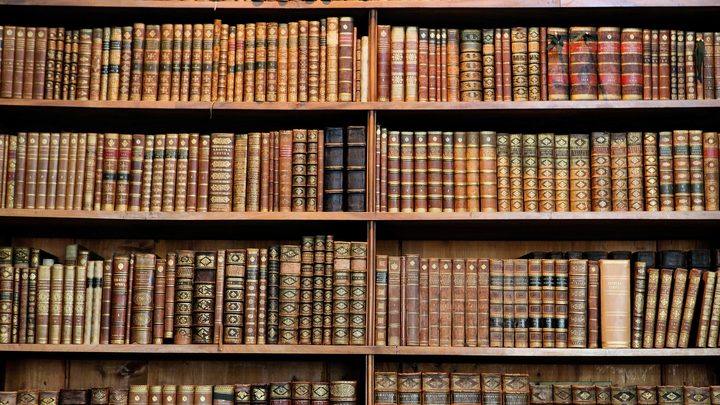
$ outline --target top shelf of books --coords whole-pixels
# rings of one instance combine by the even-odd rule
[[[194,1],[163,0],[0,0],[0,5],[33,6],[131,8],[215,9],[399,9],[444,9],[448,8],[465,9],[499,8],[510,9],[545,8],[601,8],[634,7],[678,7],[677,1],[673,0],[462,0],[448,1],[416,0],[358,1],[353,0],[299,1]],[[683,2],[682,7],[719,7],[716,0],[689,0]]]

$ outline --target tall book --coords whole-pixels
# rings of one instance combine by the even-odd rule
[[[600,303],[602,348],[630,348],[631,338],[631,323],[630,262],[626,260],[600,260]]]

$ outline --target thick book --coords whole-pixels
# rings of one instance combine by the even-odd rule
[[[597,62],[598,36],[596,28],[592,27],[570,27],[568,35],[569,39],[569,56],[570,100],[596,100],[598,97],[598,69]]]
[[[688,276],[688,269],[676,268],[673,275],[673,287],[669,310],[667,332],[666,336],[665,347],[673,348],[677,347],[679,336],[686,291]]]
[[[587,294],[588,272],[588,265],[587,260],[581,259],[569,259],[568,285],[569,297],[568,306],[568,347],[583,348],[587,346]]]
[[[630,262],[625,260],[600,260],[600,303],[602,348],[630,348],[631,338],[631,303]]]
[[[503,379],[502,374],[496,373],[481,373],[481,382],[482,386],[481,390],[482,394],[482,403],[490,405],[499,405],[503,403]]]
[[[658,291],[658,299],[655,331],[654,346],[656,348],[661,348],[665,347],[666,341],[666,336],[668,328],[668,322],[670,306],[671,293],[673,278],[673,268],[663,268],[660,272],[659,286]]]
[[[449,373],[445,372],[422,372],[422,392],[420,400],[422,404],[442,405],[451,403],[451,383]]]
[[[529,405],[529,397],[530,395],[528,378],[528,374],[502,374],[502,403],[508,404]]]

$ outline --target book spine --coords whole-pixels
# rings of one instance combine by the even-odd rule
[[[678,347],[679,336],[683,311],[683,303],[685,299],[688,276],[688,269],[677,268],[674,272],[673,277],[672,297],[670,302],[668,319],[668,323],[665,343],[665,347],[674,348]]]
[[[299,312],[298,327],[299,331],[298,338],[298,344],[312,344],[312,305],[313,301],[314,249],[314,238],[311,236],[303,236],[301,242],[300,293]]]
[[[657,310],[655,331],[654,344],[654,348],[661,348],[665,347],[668,328],[668,323],[670,307],[670,300],[671,288],[673,280],[673,269],[662,269],[660,273]]]
[[[60,341],[57,343],[68,344],[72,343],[73,315],[74,310],[76,265],[64,265],[63,270],[62,312],[61,324]]]
[[[153,286],[156,281],[154,276],[156,264],[155,256],[152,254],[136,254],[135,265],[134,269],[131,306],[129,309],[132,313],[130,328],[130,344],[151,344],[153,335],[153,297],[154,299]]]
[[[510,348],[516,346],[514,341],[515,335],[514,330],[515,324],[514,285],[514,260],[503,260],[503,347]]]
[[[685,130],[675,130],[672,134],[672,148],[673,170],[674,182],[673,180],[674,200],[675,211],[689,211],[691,208],[691,187],[689,141],[689,131]]]
[[[569,30],[569,59],[570,81],[570,100],[596,100],[598,97],[598,76],[597,63],[598,35],[596,29],[592,27],[571,27]]]
[[[530,259],[528,262],[528,278],[527,282],[528,288],[528,325],[529,333],[528,337],[529,343],[529,347],[534,348],[543,347],[543,327],[542,323],[543,317],[543,308],[542,263],[542,259]]]
[[[718,164],[718,137],[717,132],[705,132],[702,134],[703,140],[703,169],[704,175],[703,179],[704,183],[705,209],[709,211],[716,211],[720,208],[718,192],[720,188],[720,173]]]
[[[510,174],[510,139],[508,133],[498,133],[496,138],[497,142],[496,152],[497,152],[496,164],[497,168],[497,183],[498,205],[498,212],[506,212],[511,211],[511,197]]]
[[[705,194],[704,176],[703,145],[703,132],[700,130],[689,130],[689,152],[690,190],[691,210],[696,211],[705,211]]]
[[[612,133],[610,136],[610,142],[611,146],[610,151],[612,174],[612,211],[627,211],[629,207],[628,186],[627,133]]]
[[[658,34],[658,98],[661,100],[669,100],[671,96],[671,80],[670,76],[671,72],[670,63],[670,30],[659,30]]]
[[[497,161],[498,157],[496,151],[497,136],[495,132],[489,131],[480,131],[479,160],[479,207],[482,212],[494,212],[498,210],[498,194]]]
[[[507,28],[503,28],[502,31],[501,41],[502,45],[501,60],[502,70],[501,68],[502,76],[502,85],[503,89],[502,93],[503,97],[502,101],[513,101],[513,79],[511,37],[511,29]]]
[[[713,272],[703,272],[702,279],[703,290],[700,308],[699,320],[696,341],[696,347],[708,347],[709,327],[712,308],[713,303],[712,303],[715,290],[716,278],[717,274]]]
[[[542,99],[541,80],[541,42],[545,44],[545,38],[541,38],[541,32],[542,28],[538,27],[530,27],[528,30],[528,69],[529,101],[539,101]]]
[[[504,281],[503,272],[503,264],[502,260],[490,260],[489,277],[489,318],[490,322],[489,331],[489,341],[490,347],[503,347],[503,308],[503,297],[503,285]]]
[[[523,158],[522,162],[523,174],[523,183],[522,187],[523,193],[523,202],[524,204],[523,211],[530,212],[538,212],[538,185],[537,134],[523,134],[522,139],[523,143],[522,148]]]
[[[333,283],[332,332],[332,344],[348,344],[349,340],[349,313],[351,278],[351,246],[349,242],[344,242],[334,241]]]
[[[568,32],[566,28],[550,27],[547,30],[547,36],[546,40],[547,46],[547,54],[548,74],[547,78],[548,84],[548,100],[568,100],[570,93],[569,68],[569,55]]]
[[[153,162],[155,151],[155,135],[144,135],[144,150],[142,158],[142,180],[140,202],[140,210],[146,212],[151,210],[152,199],[153,173],[154,162]]]
[[[646,263],[636,261],[633,274],[632,305],[632,323],[631,348],[641,348],[643,343],[643,330],[645,309],[648,273]]]
[[[569,311],[569,262],[566,260],[555,260],[555,267],[555,347],[560,348],[567,348],[569,343],[568,334],[569,323],[568,321]]]
[[[427,154],[428,148],[428,136],[427,132],[416,131],[414,134],[414,152],[412,157],[414,166],[413,171],[413,177],[412,181],[413,189],[412,193],[414,210],[416,212],[427,212],[428,208],[428,158]]]
[[[529,318],[528,307],[528,261],[523,259],[514,260],[513,269],[513,291],[514,313],[514,347],[520,347],[524,348],[529,346],[528,335]]]
[[[72,335],[71,339],[73,344],[83,344],[86,311],[87,280],[87,258],[84,259],[78,261],[78,264],[75,268],[74,304],[73,306],[72,327]],[[24,326],[21,321],[21,329]]]
[[[193,284],[192,303],[192,315],[193,319],[192,332],[192,343],[197,344],[212,343],[214,334],[214,318],[217,268],[217,256],[216,252],[195,252],[195,260]]]
[[[568,280],[569,290],[568,334],[568,347],[582,348],[587,347],[587,321],[588,309],[587,305],[588,289],[588,265],[587,260],[576,260],[574,259],[569,261],[569,276]]]
[[[529,100],[528,95],[528,29],[525,27],[513,27],[511,31],[512,75],[512,87],[513,101],[525,101]]]
[[[280,255],[280,278],[279,321],[279,338],[278,343],[283,344],[297,344],[298,340],[298,317],[300,294],[300,276],[301,270],[300,257],[300,246],[292,245],[282,245]]]
[[[209,187],[208,206],[209,212],[228,212],[232,210],[232,164],[234,141],[234,135],[231,133],[213,133],[210,138]]]
[[[404,52],[405,47],[404,43],[405,37],[405,32],[404,27],[398,26],[391,27],[390,38],[390,97],[389,101],[405,101],[405,73],[404,62],[405,56]]]
[[[388,292],[389,294],[388,283],[388,259],[387,255],[376,255],[376,262],[375,299],[375,344],[379,346],[384,346],[388,344],[388,319],[389,302]]]
[[[481,61],[481,43],[482,39],[480,30],[461,30],[460,53],[460,101],[482,101],[482,93],[481,70],[482,66]]]
[[[401,341],[401,306],[405,303],[402,303],[400,295],[401,288],[400,271],[400,257],[394,256],[389,256],[387,263],[388,286],[387,289],[388,302],[387,321],[387,345],[400,345]]]
[[[451,290],[452,294],[452,300],[451,305],[452,317],[451,346],[465,346],[466,340],[465,334],[466,322],[465,304],[466,300],[466,263],[464,259],[454,259],[452,262],[452,286]]]
[[[587,168],[590,166],[589,151],[589,134],[570,134],[569,153],[570,157],[569,161],[570,197],[570,210],[574,212],[585,212],[591,209],[589,188],[590,182],[590,174]]]
[[[703,271],[698,269],[690,269],[688,276],[687,292],[685,298],[685,302],[682,314],[678,339],[678,348],[687,348],[689,344],[691,329],[693,322],[696,305],[700,287],[700,282],[702,277]]]
[[[598,98],[602,100],[619,100],[622,98],[621,81],[621,39],[620,28],[616,27],[600,27],[597,31],[597,36],[598,40],[597,47],[598,91]]]
[[[478,308],[480,297],[478,290],[478,283],[479,273],[478,260],[468,258],[465,262],[465,280],[464,291],[465,301],[463,304],[466,324],[465,329],[465,344],[470,347],[478,347],[479,323]],[[421,311],[424,310],[422,301],[426,301],[427,294],[423,295],[422,284],[422,266],[421,268]],[[423,318],[427,318],[426,314],[421,314],[421,345],[423,344],[422,339],[422,326]],[[482,281],[487,281],[484,276]],[[484,264],[486,268],[488,264]],[[483,303],[487,306],[487,302]],[[482,325],[486,328],[486,324]]]
[[[623,28],[620,35],[621,88],[623,100],[641,100],[643,97],[643,47],[642,30],[635,28]]]
[[[351,242],[351,255],[350,268],[351,272],[350,289],[350,339],[349,343],[352,345],[366,345],[366,330],[367,320],[366,316],[367,302],[367,243],[363,242]]]
[[[555,270],[555,264],[554,260],[544,258],[541,262],[541,271],[542,285],[541,289],[542,299],[542,347],[547,348],[555,347],[555,326],[556,322],[555,311],[556,307],[555,302],[555,287],[556,283]]]
[[[365,127],[355,126],[351,126],[347,128],[347,139],[345,151],[346,155],[346,180],[345,182],[347,186],[345,199],[346,201],[346,210],[350,212],[362,212],[366,211],[366,165],[366,142]]]
[[[495,101],[496,97],[496,84],[495,57],[496,53],[494,35],[494,30],[491,28],[482,30],[482,59],[479,66],[482,77],[483,101]]]
[[[226,250],[226,263],[224,301],[224,311],[223,342],[229,344],[238,344],[243,342],[243,336],[245,309],[245,283],[246,255],[244,249]],[[270,248],[270,263],[273,263],[273,255],[277,250]]]
[[[656,100],[660,99],[660,59],[660,36],[658,30],[650,30],[650,52],[651,82],[652,99]]]
[[[165,262],[165,275],[164,310],[163,333],[162,340],[173,339],[175,315],[176,282],[177,268],[177,253],[173,252],[168,252]]]
[[[452,344],[452,292],[453,264],[451,259],[439,259],[439,307],[439,346],[451,346]]]
[[[391,43],[391,27],[387,25],[378,25],[377,30],[377,78],[378,82],[377,87],[377,101],[390,101],[391,75],[391,59],[390,55]]]
[[[153,300],[152,309],[152,344],[163,344],[164,334],[166,299],[166,281],[167,277],[166,272],[166,261],[162,259],[157,259],[153,270],[155,283],[149,287],[152,291]]]
[[[628,132],[627,139],[628,182],[629,211],[643,211],[645,207],[643,176],[643,134],[640,132]]]
[[[510,194],[511,210],[514,212],[521,212],[524,208],[524,203],[523,199],[524,195],[523,190],[523,145],[522,134],[510,134],[509,137],[510,161],[509,159],[510,167],[509,175],[510,177]]]
[[[612,185],[611,158],[610,134],[606,132],[593,132],[591,135],[591,183],[592,197],[591,202],[593,211],[611,211],[613,207],[612,205],[613,197],[611,193]]]
[[[113,276],[113,259],[107,259],[102,262],[102,278],[100,304],[100,316],[99,343],[104,344],[108,344],[110,340],[112,309],[112,289],[114,277]],[[94,324],[94,329],[98,329],[97,328]]]

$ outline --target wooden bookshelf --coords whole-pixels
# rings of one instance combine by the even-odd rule
[[[80,243],[104,255],[121,248],[163,252],[179,248],[245,246],[255,240],[293,240],[304,234],[332,234],[341,239],[368,241],[367,346],[249,345],[138,345],[0,344],[0,389],[12,390],[30,385],[53,387],[125,386],[129,384],[201,384],[353,378],[358,380],[358,405],[374,405],[373,387],[375,370],[509,371],[531,373],[531,380],[558,381],[617,378],[620,384],[720,384],[720,349],[576,349],[376,346],[374,342],[375,306],[375,255],[416,253],[438,257],[518,256],[534,250],[657,250],[719,247],[720,211],[705,212],[409,213],[363,212],[182,212],[133,212],[0,209],[0,240],[6,244],[41,247],[57,254],[69,243]],[[638,126],[642,128],[717,127],[720,100],[560,101],[524,102],[338,102],[298,103],[89,101],[0,99],[0,131],[32,126],[44,130],[81,127],[88,131],[103,131],[110,127],[146,133],[190,126],[209,132],[221,127],[240,133],[243,125],[366,125],[371,136],[376,123],[392,129],[465,126],[496,128],[553,128],[595,130]],[[0,0],[0,23],[10,23],[16,15],[22,24],[37,20],[48,27],[62,24],[67,17],[69,26],[86,26],[88,18],[97,19],[101,25],[119,15],[124,24],[142,19],[190,22],[224,20],[317,18],[326,15],[359,17],[358,30],[370,34],[371,50],[378,44],[373,31],[380,24],[405,24],[409,21],[434,26],[476,27],[484,21],[542,21],[566,25],[616,23],[653,27],[667,25],[715,27],[720,13],[719,0],[626,0],[459,0],[279,1],[79,0]],[[374,136],[368,137],[367,179],[375,177]],[[376,100],[375,54],[371,52],[370,100]],[[367,205],[372,208],[376,192],[374,182],[367,181]]]

